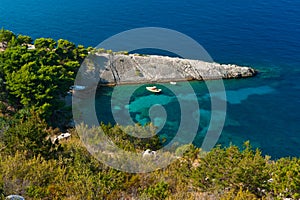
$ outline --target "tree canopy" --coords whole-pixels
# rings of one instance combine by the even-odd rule
[[[73,83],[78,69],[81,63],[89,52],[81,45],[77,46],[73,43],[69,41],[61,39],[56,41],[50,38],[39,38],[34,41],[34,48],[27,48],[32,43],[32,39],[28,36],[20,35],[16,35],[10,31],[2,29],[0,33],[0,41],[4,41],[8,43],[7,49],[0,53],[0,86],[1,88],[0,101],[5,101],[9,104],[17,109],[29,109],[33,108],[41,114],[43,118],[49,120],[52,116],[55,110],[60,109],[63,105],[62,98],[66,95],[69,88]]]
[[[0,42],[7,42],[11,41],[12,38],[15,37],[14,33],[8,30],[5,30],[3,27],[0,32]]]

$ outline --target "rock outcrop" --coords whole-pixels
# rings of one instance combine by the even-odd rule
[[[255,70],[249,67],[244,67],[231,64],[223,64],[206,62],[198,60],[194,60],[151,55],[143,56],[132,54],[127,55],[119,54],[97,54],[90,57],[88,62],[101,67],[99,68],[101,69],[93,67],[94,71],[96,68],[97,75],[101,77],[100,83],[105,84],[121,84],[144,83],[178,81],[189,80],[205,80],[220,79],[241,78],[254,76],[257,72]]]
[[[8,45],[7,42],[0,42],[0,51],[5,51],[5,49],[6,49]]]

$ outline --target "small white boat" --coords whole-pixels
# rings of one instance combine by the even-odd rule
[[[147,90],[154,93],[159,93],[163,90],[161,89],[159,89],[155,86],[150,86],[145,88],[147,89]]]
[[[178,83],[171,81],[170,84],[175,85]]]
[[[72,86],[68,89],[73,90],[77,90],[78,91],[86,89],[86,87],[84,86],[78,85],[74,85]]]

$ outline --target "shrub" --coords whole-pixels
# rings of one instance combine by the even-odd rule
[[[153,186],[151,186],[142,191],[141,196],[141,198],[153,199],[157,199],[158,200],[167,198],[169,194],[168,187],[169,189],[169,185],[166,183],[162,181],[160,182],[159,182]]]
[[[227,148],[222,149],[219,147],[217,147],[210,152],[204,157],[199,160],[199,165],[193,172],[193,177],[197,185],[204,191],[222,191],[226,189],[232,189],[237,192],[240,188],[244,191],[248,191],[258,196],[262,195],[260,191],[268,189],[268,182],[267,182],[270,177],[269,172],[267,166],[268,158],[261,157],[261,153],[259,150],[253,151],[249,143],[245,143],[245,149],[241,151],[235,146],[231,146]]]
[[[276,161],[277,162],[272,165],[271,173],[272,171],[272,179],[269,180],[272,190],[273,193],[276,197],[281,198],[288,198],[299,199],[300,197],[300,175],[299,177],[300,171],[300,159],[294,158],[283,158]]]
[[[5,146],[4,150],[12,155],[18,151],[26,151],[28,156],[31,157],[36,156],[40,154],[46,157],[53,157],[55,154],[55,145],[53,145],[51,141],[47,139],[48,134],[46,131],[47,125],[44,121],[39,118],[37,114],[31,113],[33,114],[23,121],[24,120],[19,120],[13,124],[6,130],[4,131],[3,140]]]

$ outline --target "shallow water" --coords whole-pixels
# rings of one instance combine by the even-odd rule
[[[298,106],[286,103],[287,97],[282,95],[287,92],[289,102],[300,103],[297,94],[292,95],[287,91],[283,90],[285,84],[290,84],[276,77],[266,77],[262,74],[253,78],[234,80],[225,80],[224,83],[226,90],[226,99],[220,99],[220,101],[226,100],[227,106],[226,121],[220,137],[218,143],[226,146],[230,144],[242,145],[244,141],[250,140],[253,146],[261,148],[263,152],[276,158],[283,156],[296,156],[300,154],[300,149],[296,147],[300,146],[299,134],[300,128],[297,122],[300,118],[298,114],[300,110]],[[133,123],[139,123],[143,125],[151,122],[158,127],[160,135],[170,141],[177,132],[181,122],[181,116],[179,100],[188,102],[188,104],[194,103],[193,94],[183,93],[181,96],[180,91],[185,91],[186,86],[191,85],[195,91],[200,110],[200,121],[197,133],[194,142],[195,145],[201,146],[203,139],[207,132],[211,116],[211,98],[218,97],[218,92],[209,93],[205,82],[199,82],[196,81],[187,83],[178,83],[174,86],[169,84],[158,84],[158,87],[163,88],[163,93],[158,95],[150,93],[144,88],[148,85],[132,85],[118,86],[114,88],[103,88],[98,91],[96,107],[98,111],[98,117],[100,121],[111,122],[115,120],[120,124],[127,125]],[[197,118],[197,110],[190,110],[190,124]],[[175,95],[167,88],[175,88],[179,91],[179,95]],[[113,93],[117,93],[117,101],[111,101],[110,96]],[[130,95],[130,101],[123,100],[122,97],[126,99],[125,95]],[[290,109],[294,110],[290,112],[285,112]],[[130,115],[132,121],[128,121]],[[272,80],[272,85],[268,83]],[[133,91],[136,87],[139,89]],[[290,121],[287,119],[294,119]]]

